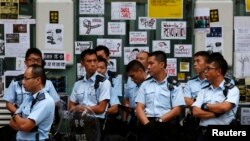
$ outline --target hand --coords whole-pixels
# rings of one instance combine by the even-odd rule
[[[79,105],[76,106],[70,109],[70,112],[83,112],[85,110],[85,106]]]
[[[155,121],[150,121],[144,125],[145,129],[148,131],[154,131],[156,127],[156,125]]]

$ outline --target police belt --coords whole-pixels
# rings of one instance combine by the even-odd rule
[[[158,122],[159,118],[160,117],[147,117],[149,121],[153,121]]]

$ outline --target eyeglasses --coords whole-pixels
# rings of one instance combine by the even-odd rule
[[[23,80],[27,81],[28,80],[38,78],[36,77],[28,77],[30,78],[26,77],[23,77]]]
[[[206,71],[210,71],[212,69],[216,69],[218,68],[208,67],[204,70]]]
[[[38,58],[30,58],[26,60],[29,61],[33,63],[37,63],[35,62],[40,63],[42,62],[42,59]]]

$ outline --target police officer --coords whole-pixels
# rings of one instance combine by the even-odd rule
[[[111,114],[109,115],[110,116],[106,115],[107,120],[106,118],[105,129],[105,134],[118,134],[120,129],[118,127],[119,122],[116,118],[117,114],[116,113],[112,113],[113,111],[113,110],[109,108],[107,111],[108,114]],[[98,58],[98,63],[97,72],[103,75],[104,77],[107,71],[107,63],[106,59],[105,59],[100,56],[96,57]],[[120,102],[118,97],[115,93],[111,93],[110,97],[109,106],[110,107],[118,105],[120,105]],[[112,89],[111,90],[112,92]]]
[[[238,88],[231,83],[225,80],[225,75],[228,69],[228,65],[225,59],[220,57],[211,57],[208,61],[207,66],[205,70],[205,76],[211,85],[204,88],[199,92],[195,102],[192,104],[192,108],[193,116],[200,118],[200,127],[199,132],[198,141],[207,141],[207,125],[229,125],[231,121],[235,118],[234,113],[236,113],[239,101],[239,92]],[[218,56],[215,54],[211,54],[211,56]]]
[[[12,113],[15,113],[16,109],[21,105],[26,96],[29,92],[25,91],[25,90],[23,87],[21,82],[23,75],[21,75],[16,78],[17,79],[12,80],[12,81],[9,86],[5,92],[3,99],[6,101],[6,106],[8,110]],[[33,64],[37,64],[41,66],[43,66],[42,54],[40,50],[36,48],[29,48],[26,53],[24,62],[27,67],[28,67]],[[55,89],[51,81],[50,80],[46,80],[46,82],[44,88],[51,96],[54,99],[55,103],[60,101],[60,98]]]
[[[18,76],[13,80],[12,80],[9,86],[4,93],[3,99],[6,101],[6,107],[12,114],[16,112],[16,110],[22,103],[30,92],[26,91],[22,85],[22,82],[23,74],[22,74]],[[36,48],[29,48],[26,52],[25,56],[25,60],[24,62],[26,66],[27,67],[28,67],[33,64],[38,64],[36,65],[44,66],[44,63],[42,59],[42,54],[40,50]],[[54,100],[55,103],[58,103],[60,100],[60,98],[55,89],[51,81],[50,80],[46,80],[46,83],[44,87],[44,91],[48,92]],[[17,131],[11,131],[14,130],[7,125],[5,128],[9,131],[12,137],[15,136],[16,132]],[[10,136],[7,134],[6,135],[5,133],[6,138],[10,138],[6,136]]]
[[[85,67],[86,71],[86,73],[83,79],[77,81],[74,85],[71,95],[70,94],[69,109],[72,111],[80,112],[84,111],[87,107],[91,109],[96,115],[101,125],[100,129],[103,129],[103,125],[108,104],[110,98],[110,94],[111,86],[110,82],[97,72],[97,65],[98,61],[97,59],[97,55],[95,51],[91,49],[86,49],[88,50],[84,50],[81,54],[81,64]]]
[[[183,90],[184,90],[184,97],[186,105],[186,114],[183,123],[183,130],[186,136],[184,136],[185,140],[189,140],[192,141],[196,140],[197,136],[197,132],[199,125],[199,119],[192,116],[191,110],[189,109],[196,99],[198,92],[204,87],[208,86],[209,84],[208,80],[205,78],[205,74],[204,72],[210,55],[209,52],[205,51],[199,51],[194,54],[194,70],[197,75],[194,77],[188,80]]]
[[[135,114],[135,112],[136,102],[135,104],[136,93],[141,83],[146,80],[149,76],[144,67],[140,62],[136,60],[132,60],[131,63],[130,61],[126,67],[126,71],[131,79],[136,85],[137,86],[126,90],[124,95],[125,113],[123,119],[123,120],[127,122],[128,118],[128,115],[130,115],[130,120],[128,121],[129,129],[128,135],[127,135],[130,141],[136,141],[137,139],[138,129],[138,120]]]
[[[48,92],[43,89],[44,86],[46,82],[46,78],[44,70],[42,67],[36,64],[33,64],[26,69],[22,82],[23,86],[25,90],[31,92],[16,111],[12,118],[10,122],[10,126],[16,130],[18,130],[17,135],[16,137],[17,141],[25,140],[36,141],[44,141],[44,140],[49,138],[48,135],[50,129],[53,121],[54,115],[55,106],[54,101]]]
[[[128,78],[125,88],[125,93],[124,102],[125,106],[133,108],[135,108],[135,106],[134,99],[131,99],[132,97],[129,96],[135,95],[134,94],[134,92],[136,92],[138,88],[138,84],[139,85],[146,79],[136,79],[138,78],[137,76],[133,76],[135,81],[138,81],[136,82],[132,81],[130,77],[128,73]],[[142,64],[143,68],[141,68],[143,73],[138,76],[142,76],[145,75],[144,72],[147,74],[146,76],[148,79],[149,75],[147,72],[148,62],[148,52],[144,51],[142,51],[137,54],[136,59],[138,61],[134,61],[132,60],[131,62],[133,61],[133,63],[129,63],[131,65],[127,65],[126,70],[127,74],[131,69],[131,73],[133,73],[137,72],[141,65],[138,65],[138,62],[140,62]],[[134,69],[134,66],[137,66],[138,69]],[[128,95],[129,97],[127,97]],[[128,98],[130,97],[130,99]]]
[[[173,140],[178,140],[178,128],[179,130],[178,121],[174,119],[179,116],[181,111],[181,107],[185,105],[182,88],[170,77],[166,74],[165,70],[166,66],[166,54],[161,51],[156,51],[149,54],[148,63],[148,73],[153,77],[148,80],[143,82],[139,88],[136,99],[136,110],[137,116],[141,124],[141,132],[139,136],[139,140],[143,141],[162,140],[160,141]]]
[[[112,88],[111,86],[111,95],[122,96],[122,91],[121,93],[122,87],[121,80],[118,76],[116,72],[114,72],[107,70],[105,74],[105,77],[109,80],[110,80]],[[109,62],[110,57],[110,53],[109,49],[105,46],[101,45],[99,45],[93,50],[95,50],[97,55],[102,57],[102,58],[106,59],[107,62]],[[118,105],[120,104],[116,104],[114,105],[113,105],[109,107],[107,112],[110,114],[117,114],[118,110]]]

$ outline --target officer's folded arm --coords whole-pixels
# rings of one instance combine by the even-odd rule
[[[100,101],[97,105],[93,106],[89,106],[93,112],[97,114],[101,114],[105,112],[107,105],[109,100],[107,99]]]
[[[173,109],[167,113],[165,114],[161,117],[160,117],[162,120],[162,122],[167,122],[173,119],[178,116],[179,116],[179,115],[181,111],[181,106],[175,106],[177,107],[173,107]]]
[[[16,108],[14,103],[9,103],[11,102],[6,101],[6,107],[11,113],[15,113],[17,109],[18,108]]]
[[[216,117],[215,116],[215,114],[214,113],[209,111],[203,110],[200,108],[196,106],[192,106],[192,113],[194,117],[197,117],[203,119],[208,119]]]
[[[29,132],[36,126],[36,124],[34,120],[27,118],[22,118],[19,114],[15,114],[15,116],[14,114],[10,122],[10,126],[15,129],[20,131]]]
[[[229,111],[236,106],[234,105],[236,104],[231,103],[227,101],[223,101],[225,102],[222,102],[214,104],[207,104],[208,111],[213,112],[217,114],[224,114],[224,113]]]

